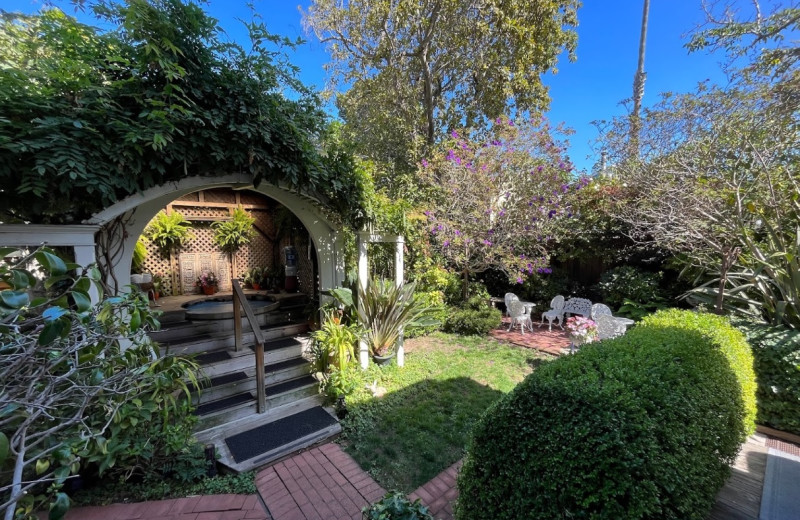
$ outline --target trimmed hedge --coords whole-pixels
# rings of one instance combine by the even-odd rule
[[[467,304],[467,308],[451,308],[443,327],[443,331],[463,335],[485,335],[500,325],[502,318],[502,314],[499,310],[487,306],[485,300],[480,298],[472,298]]]
[[[734,336],[729,324],[684,311],[672,311],[656,315],[624,336],[582,349],[577,355],[564,357],[540,367],[489,410],[475,427],[458,481],[460,495],[455,516],[460,520],[490,518],[494,520],[528,518],[569,519],[704,519],[713,504],[716,492],[723,485],[745,435],[745,413],[737,378],[722,350],[715,347],[716,338]],[[715,332],[717,328],[726,329],[722,336]]]
[[[757,386],[753,352],[744,334],[733,326],[728,318],[713,314],[674,309],[659,312],[645,318],[637,324],[637,329],[654,326],[659,327],[675,327],[683,330],[696,332],[706,337],[715,348],[719,348],[728,360],[730,366],[737,378],[740,388],[741,398],[745,408],[745,431],[748,436],[755,432],[757,408],[756,395]]]
[[[777,327],[741,321],[733,322],[745,335],[752,348],[758,385],[756,395],[758,407],[757,422],[776,429],[800,435],[800,331],[783,327]]]

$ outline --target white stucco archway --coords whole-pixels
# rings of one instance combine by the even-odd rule
[[[253,188],[252,178],[246,174],[229,174],[220,176],[195,176],[164,184],[127,197],[93,216],[86,224],[103,226],[119,216],[126,215],[126,234],[115,264],[109,267],[118,283],[123,287],[129,284],[132,255],[136,241],[152,218],[169,203],[182,196],[200,190],[225,187],[250,190],[271,197],[293,212],[306,228],[317,252],[320,285],[322,290],[330,289],[341,285],[344,278],[343,238],[337,226],[326,218],[318,203],[311,198],[265,182]]]

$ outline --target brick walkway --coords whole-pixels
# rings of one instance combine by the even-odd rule
[[[299,454],[259,472],[256,479],[257,488],[274,520],[327,520],[362,519],[361,508],[381,498],[386,492],[360,466],[335,443],[329,443]]]
[[[453,520],[453,504],[458,496],[458,491],[456,487],[456,477],[461,467],[463,461],[458,461],[438,475],[433,479],[419,488],[408,496],[413,501],[419,498],[424,505],[428,506],[432,515],[438,520]]]
[[[115,504],[106,506],[83,507],[71,509],[66,516],[66,520],[246,520],[268,520],[268,517],[257,495],[229,495],[215,495],[125,504]],[[48,518],[46,513],[40,518]]]
[[[559,356],[564,352],[569,350],[570,341],[566,332],[555,326],[552,331],[549,331],[546,325],[540,328],[537,323],[534,326],[533,331],[527,330],[524,335],[519,332],[519,327],[514,328],[512,332],[508,332],[509,318],[503,318],[503,322],[500,328],[490,331],[490,335],[496,339],[512,343],[521,346],[534,349],[552,355]]]

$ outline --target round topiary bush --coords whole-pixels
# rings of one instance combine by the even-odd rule
[[[744,425],[746,436],[755,433],[756,424],[757,404],[756,395],[757,385],[753,350],[748,343],[745,335],[730,323],[728,318],[713,314],[674,309],[668,309],[651,315],[640,321],[636,328],[655,327],[673,327],[681,330],[697,332],[705,337],[714,347],[719,349],[728,360],[730,367],[736,376],[745,413]]]
[[[491,407],[475,427],[458,481],[460,495],[455,516],[461,520],[490,518],[495,520],[528,518],[557,519],[704,519],[718,490],[724,484],[745,433],[745,410],[736,376],[728,359],[712,340],[717,334],[707,328],[731,328],[718,320],[700,321],[681,311],[637,327],[624,336],[584,348],[581,352],[541,366],[513,391]]]

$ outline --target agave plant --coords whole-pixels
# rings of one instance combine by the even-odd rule
[[[800,328],[800,225],[794,232],[785,234],[769,224],[764,224],[766,239],[759,243],[748,239],[748,266],[740,266],[727,273],[723,309],[762,318],[774,325],[782,324],[795,328]],[[688,292],[684,297],[695,302],[710,303],[716,296],[720,277],[710,281]]]
[[[359,287],[357,308],[358,318],[365,331],[365,338],[373,355],[380,356],[385,356],[393,354],[395,345],[404,327],[411,325],[418,326],[428,326],[437,324],[437,320],[429,317],[434,308],[426,306],[422,299],[415,295],[415,284],[413,283],[398,287],[393,282],[385,280],[371,280],[365,288]]]

